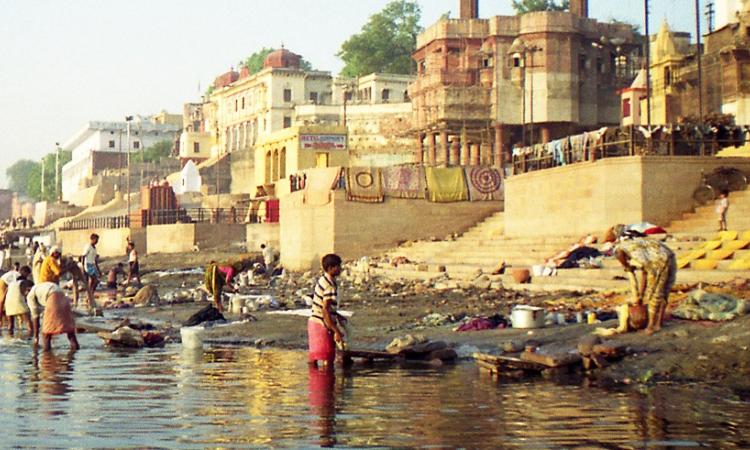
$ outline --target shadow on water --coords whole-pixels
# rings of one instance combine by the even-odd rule
[[[238,348],[187,351],[178,346],[132,352],[104,351],[95,336],[81,336],[82,350],[69,354],[64,342],[53,353],[33,351],[27,342],[0,339],[0,415],[6,430],[2,447],[48,448],[53,447],[140,447],[181,448],[229,447],[282,447],[555,448],[675,448],[686,447],[743,448],[750,446],[748,398],[731,391],[703,385],[658,385],[645,391],[590,387],[585,381],[540,379],[504,384],[480,373],[470,362],[449,366],[361,367],[345,371],[308,368],[303,352]]]

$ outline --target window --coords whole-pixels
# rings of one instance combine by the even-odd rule
[[[283,101],[286,102],[291,102],[292,100],[292,90],[290,89],[284,89],[283,94]]]
[[[327,168],[328,166],[329,158],[329,154],[327,153],[316,153],[315,157],[316,163],[316,168]]]
[[[623,118],[627,118],[630,117],[631,113],[631,103],[630,99],[624,99],[622,105],[622,114]]]
[[[388,89],[383,89],[381,93],[381,97],[383,101],[383,102],[387,102],[389,100],[390,94],[390,90]]]
[[[283,119],[283,128],[288,128],[292,126],[292,121],[291,117],[287,116],[286,115]]]
[[[245,110],[245,98],[244,95],[241,99],[241,109]]]
[[[280,152],[279,157],[279,179],[283,179],[286,178],[286,151],[285,147],[283,147]]]
[[[584,72],[589,68],[589,62],[587,56],[584,54],[580,54],[579,57],[579,72],[583,73]]]
[[[200,153],[200,143],[198,142],[194,142],[193,145],[194,153]]]
[[[483,68],[488,68],[492,67],[492,62],[491,58],[485,58],[482,60],[482,64]]]
[[[271,184],[272,158],[271,153],[272,152],[268,151],[265,156],[265,176],[264,180],[265,184]]]
[[[407,90],[406,89],[403,93],[403,101],[405,102],[409,102],[410,100],[409,94]]]
[[[134,141],[133,144],[133,148],[135,149],[139,149],[140,147],[140,142],[138,141]]]
[[[344,93],[344,97],[346,101],[351,101],[352,99],[352,95],[353,95],[351,91],[347,91]]]
[[[235,112],[238,111],[238,101],[239,100],[235,99],[234,104],[234,108]]]
[[[516,54],[512,57],[511,63],[513,68],[518,68],[522,67],[522,58],[520,55]]]
[[[278,181],[279,177],[279,154],[278,150],[275,150],[273,154],[272,165],[272,182]]]
[[[671,68],[667,65],[664,69],[664,83],[667,87],[671,85],[672,81],[671,72]]]
[[[113,140],[109,140],[108,145],[109,148],[115,148],[115,141]]]
[[[318,102],[318,93],[316,92],[310,92],[309,97],[310,102],[314,103],[312,104],[317,104]]]

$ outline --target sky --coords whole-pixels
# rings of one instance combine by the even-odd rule
[[[121,120],[128,114],[148,115],[164,110],[179,114],[185,102],[195,101],[215,77],[262,47],[285,47],[305,57],[317,69],[338,73],[343,65],[335,55],[343,42],[387,4],[386,0],[0,0],[0,186],[6,186],[5,170],[19,159],[38,159],[55,149],[55,142],[64,143],[90,120]],[[653,31],[666,19],[677,30],[692,31],[694,27],[694,0],[651,0]],[[643,0],[590,0],[590,15],[601,20],[616,19],[643,24]],[[459,0],[419,0],[422,10],[422,26],[429,26],[447,11],[457,16]],[[480,0],[480,17],[513,14],[510,0]]]

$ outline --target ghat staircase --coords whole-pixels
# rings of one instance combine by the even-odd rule
[[[386,253],[387,259],[403,255],[409,262],[394,267],[383,261],[373,269],[374,273],[394,279],[417,280],[434,280],[447,278],[458,283],[472,281],[482,274],[488,275],[494,287],[540,291],[568,290],[573,291],[602,291],[627,289],[628,285],[621,267],[614,258],[602,258],[603,267],[599,269],[558,269],[555,277],[533,277],[529,284],[518,284],[509,273],[512,268],[526,268],[543,263],[545,259],[566,249],[579,240],[581,236],[510,238],[503,234],[503,213],[497,213],[474,226],[456,239],[430,242],[422,241],[405,244]],[[750,276],[750,191],[730,193],[729,227],[741,230],[718,237],[715,209],[713,205],[702,207],[672,223],[668,229],[672,237],[665,242],[675,251],[682,266],[678,273],[677,283],[719,282]],[[489,275],[502,260],[511,268],[502,275]],[[747,267],[737,261],[747,261]]]

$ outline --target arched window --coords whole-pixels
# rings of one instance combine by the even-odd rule
[[[269,150],[266,154],[265,159],[265,184],[270,184],[271,182],[272,162],[271,153]]]
[[[279,158],[279,154],[278,150],[274,150],[272,161],[272,181],[274,182],[278,180],[279,178],[279,163],[278,165]]]
[[[279,179],[283,179],[286,178],[286,151],[285,147],[283,147],[280,152],[279,157]]]

